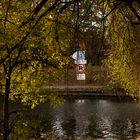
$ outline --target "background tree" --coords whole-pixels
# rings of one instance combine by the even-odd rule
[[[137,60],[139,59],[138,55],[136,54],[139,54],[139,45],[138,41],[139,36],[138,29],[139,31],[139,26],[137,26],[139,22],[139,17],[138,12],[139,2],[137,1],[115,1],[114,3],[110,4],[106,4],[106,7],[107,11],[111,11],[106,14],[107,19],[106,24],[107,22],[106,36],[106,40],[107,38],[109,45],[110,43],[109,54],[106,63],[110,70],[109,76],[110,74],[111,83],[116,84],[122,87],[126,92],[132,96],[136,96],[135,95],[139,96],[139,64]],[[135,24],[133,23],[137,23],[137,25]]]

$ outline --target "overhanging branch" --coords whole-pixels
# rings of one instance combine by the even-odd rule
[[[128,5],[130,9],[136,17],[140,23],[140,16],[136,10],[136,9],[132,7],[132,4],[128,4]]]
[[[140,22],[135,22],[131,21],[131,24],[136,25],[140,25]]]
[[[119,2],[109,11],[111,12],[109,12],[101,19],[105,20],[112,12],[118,8],[118,6],[120,6],[122,2],[123,1]]]
[[[59,4],[57,2],[55,3],[51,6],[43,13],[39,16],[39,17],[35,22],[34,24],[22,39],[10,49],[8,54],[4,57],[0,59],[0,65],[6,61],[6,59],[10,56],[8,55],[10,54],[16,49],[20,47],[21,44],[24,44],[27,38],[30,34],[32,31],[43,17],[45,16],[54,9],[55,9],[55,7]]]

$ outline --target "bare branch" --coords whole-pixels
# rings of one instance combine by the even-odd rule
[[[48,0],[42,0],[35,8],[33,11],[33,12],[28,19],[19,26],[19,28],[21,28],[27,24],[31,21],[35,20],[36,19],[32,16],[39,14],[38,13],[46,3]]]
[[[35,8],[33,12],[34,14],[38,14],[38,13],[46,3],[48,0],[42,0]]]
[[[118,8],[118,5],[119,7],[122,3],[123,2],[118,2],[110,11],[109,13],[108,13],[102,18],[103,20],[107,18],[112,12]]]
[[[135,22],[131,21],[131,24],[136,25],[140,25],[140,22]]]
[[[136,17],[138,20],[139,22],[140,20],[140,16],[137,12],[135,8],[133,8],[132,4],[128,4],[128,5],[130,9]]]

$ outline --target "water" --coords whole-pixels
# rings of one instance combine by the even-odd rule
[[[140,128],[140,108],[139,104],[136,104],[132,102],[118,102],[110,100],[107,100],[99,99],[97,100],[76,100],[72,102],[66,102],[64,106],[60,108],[58,108],[53,111],[54,115],[54,117],[52,120],[53,128],[53,132],[60,136],[60,137],[63,136],[75,138],[79,137],[81,140],[89,139],[87,138],[101,139],[112,140],[110,139],[117,140],[135,139],[139,136]]]
[[[130,101],[106,99],[78,99],[74,100],[66,100],[65,105],[55,108],[50,107],[49,103],[44,104],[37,107],[33,110],[26,111],[20,120],[17,124],[14,133],[17,135],[11,135],[11,139],[18,140],[23,140],[36,139],[41,140],[46,139],[50,140],[49,137],[53,137],[56,140],[140,140],[140,103],[137,103]]]

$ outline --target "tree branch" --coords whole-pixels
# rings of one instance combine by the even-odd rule
[[[128,5],[130,9],[136,17],[140,23],[140,17],[138,13],[135,9],[136,8],[134,8],[131,6],[133,5],[128,3]]]
[[[140,25],[140,22],[136,22],[130,21],[132,25]]]
[[[0,65],[10,56],[8,55],[10,54],[16,49],[19,47],[20,47],[21,44],[24,44],[24,42],[30,34],[35,27],[42,18],[52,10],[56,7],[56,3],[54,4],[50,7],[48,8],[50,9],[48,9],[41,15],[40,16],[34,24],[22,39],[16,44],[11,48],[11,49],[10,51],[9,49],[9,54],[8,53],[5,57],[0,59]]]
[[[31,21],[35,20],[36,19],[32,16],[39,14],[38,13],[46,3],[48,0],[42,0],[35,8],[33,11],[33,12],[28,19],[19,26],[19,28],[21,28],[27,24]]]
[[[47,14],[53,10],[62,3],[60,2],[62,1],[58,0],[56,2],[45,11],[41,14],[30,29],[22,39],[9,50],[9,54],[10,54],[16,49],[19,47],[20,47],[21,44],[24,44],[24,42],[30,34],[32,31],[43,17],[47,15]],[[6,55],[6,56],[0,59],[0,66],[4,61],[5,63],[5,61],[9,56],[10,55]],[[59,12],[61,12],[65,9],[66,9],[68,5],[66,3],[67,6],[64,5],[60,10]],[[38,12],[40,12],[38,11],[42,9],[40,9],[41,7],[42,5],[43,7],[43,4],[39,4],[41,5],[37,7],[40,7],[36,9],[39,9],[35,11]],[[81,0],[76,0],[73,2],[77,2]],[[44,3],[48,1],[46,0],[44,0]],[[29,19],[27,23],[31,22],[30,21]],[[22,24],[21,26],[23,26]]]
[[[38,14],[38,13],[41,9],[46,3],[48,0],[42,0],[35,8],[33,12],[34,14]]]
[[[122,1],[120,2],[118,2],[110,11],[110,12],[105,15],[102,19],[103,20],[105,20],[113,11],[117,9],[120,4],[121,6]]]
[[[9,11],[9,7],[10,7],[11,0],[8,1],[8,6],[6,10],[6,13],[5,13],[5,18],[4,18],[4,38],[6,43],[7,42],[7,39],[6,39],[6,22],[7,22],[7,18],[8,18],[8,11]],[[9,55],[9,48],[8,48],[8,45],[6,45],[6,48]],[[7,44],[7,43],[6,44]]]

